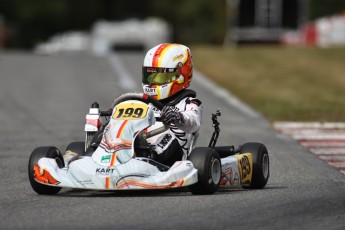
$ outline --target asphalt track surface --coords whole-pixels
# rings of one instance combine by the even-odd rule
[[[72,141],[83,140],[83,132],[84,118],[91,103],[97,100],[103,109],[107,109],[115,97],[126,91],[119,85],[117,80],[120,76],[116,72],[116,68],[112,68],[108,59],[93,57],[86,54],[44,56],[21,53],[0,53],[0,126],[1,130],[0,143],[0,229],[171,229],[345,229],[345,176],[314,156],[291,139],[276,133],[265,119],[233,106],[217,94],[215,90],[196,76],[191,88],[197,91],[204,105],[203,124],[198,145],[203,146],[207,145],[212,131],[210,114],[218,108],[222,109],[219,145],[238,145],[245,142],[254,141],[265,143],[269,151],[271,167],[269,182],[264,190],[222,189],[213,195],[205,196],[196,196],[185,190],[126,192],[106,192],[63,189],[57,196],[47,196],[37,195],[30,187],[27,172],[27,165],[31,151],[38,146],[54,145],[63,150]],[[141,91],[140,75],[143,53],[120,53],[118,57],[124,70],[131,76],[137,77],[137,84],[133,86],[132,91]],[[260,83],[253,83],[253,87],[260,87]]]

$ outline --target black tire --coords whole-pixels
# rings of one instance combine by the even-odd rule
[[[39,147],[34,150],[31,154],[29,161],[28,168],[29,179],[31,186],[35,192],[39,193],[37,194],[52,195],[57,194],[61,189],[61,187],[56,187],[43,184],[42,184],[38,182],[34,179],[34,166],[36,166],[39,160],[40,159],[44,157],[55,159],[57,163],[60,168],[64,167],[64,163],[62,155],[60,151],[55,147]]]
[[[85,152],[85,142],[73,142],[69,144],[66,149],[66,152],[69,151],[73,152],[79,155],[79,156],[83,156]]]
[[[241,148],[240,153],[251,153],[252,155],[253,164],[252,169],[252,178],[251,182],[249,186],[245,185],[242,186],[243,188],[248,189],[260,189],[264,188],[267,183],[269,176],[269,157],[267,149],[264,144],[258,143],[253,142],[251,143],[247,143],[243,144]]]
[[[188,158],[193,164],[198,171],[198,183],[194,184],[189,187],[191,192],[196,195],[212,194],[216,192],[219,186],[221,175],[221,162],[220,158],[218,154],[214,149],[206,147],[202,147],[198,148],[195,148],[190,154]]]

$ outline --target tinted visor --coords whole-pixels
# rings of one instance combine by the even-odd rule
[[[160,85],[162,84],[166,84],[175,81],[178,77],[178,73],[177,68],[168,68],[148,67],[143,67],[143,71],[142,82],[145,84],[151,84],[149,85],[156,84]]]

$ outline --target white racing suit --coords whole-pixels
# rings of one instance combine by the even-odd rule
[[[201,123],[202,113],[202,109],[201,102],[197,99],[191,96],[187,96],[174,102],[175,111],[180,112],[183,117],[183,123],[173,124],[170,125],[170,129],[160,134],[147,139],[148,143],[153,146],[155,152],[157,153],[159,161],[168,165],[172,165],[175,161],[180,160],[186,160],[188,155],[195,146],[198,137],[198,133]],[[150,104],[154,109],[154,114],[158,121],[152,126],[148,128],[148,132],[163,126],[163,123],[159,121],[161,111],[154,107]]]

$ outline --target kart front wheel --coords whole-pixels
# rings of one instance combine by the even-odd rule
[[[28,168],[29,179],[31,186],[35,192],[39,193],[37,194],[52,195],[57,194],[61,189],[61,187],[57,187],[45,185],[40,183],[35,180],[34,172],[34,168],[38,163],[39,160],[44,157],[49,158],[55,159],[59,167],[62,168],[64,167],[64,161],[61,152],[55,147],[39,147],[34,150],[31,154],[29,161]]]
[[[68,152],[69,151],[74,153],[80,156],[83,156],[85,152],[85,142],[79,141],[81,142],[73,142],[68,145],[65,151],[66,152]]]
[[[201,147],[199,148],[195,148],[190,154],[188,158],[193,164],[193,165],[198,171],[198,183],[194,184],[189,187],[192,193],[197,195],[212,194],[217,191],[220,182],[221,176],[221,162],[220,158],[218,154],[214,149],[206,147]]]
[[[264,188],[267,183],[269,176],[269,157],[267,149],[264,144],[258,143],[253,142],[251,143],[246,143],[241,146],[240,153],[251,153],[252,155],[252,162],[253,160],[252,169],[252,179],[250,185],[243,185],[242,187],[246,189],[259,189]]]

